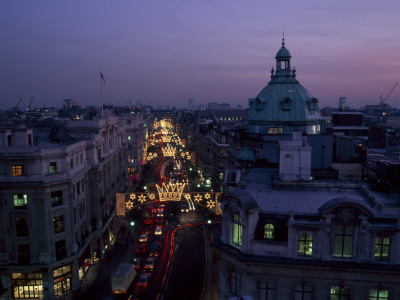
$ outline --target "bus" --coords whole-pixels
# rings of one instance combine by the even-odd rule
[[[121,263],[117,268],[112,274],[111,279],[112,292],[115,294],[122,294],[126,293],[129,287],[133,281],[136,275],[136,272],[135,265],[131,263]]]

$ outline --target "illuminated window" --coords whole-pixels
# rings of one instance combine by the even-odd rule
[[[242,218],[238,215],[240,214],[235,214],[233,215],[232,224],[233,225],[232,232],[232,243],[238,246],[241,246],[242,244]]]
[[[371,289],[369,292],[369,296],[368,300],[389,300],[389,292],[388,290],[376,289]]]
[[[15,222],[16,226],[16,232],[18,237],[25,237],[29,236],[28,224],[28,220],[25,218],[16,218]]]
[[[131,140],[131,136],[128,136],[128,140],[130,141]]]
[[[14,197],[14,207],[17,208],[23,208],[21,209],[27,208],[27,195],[25,194],[14,194],[13,199]]]
[[[50,174],[53,174],[57,172],[57,162],[50,162],[49,169]]]
[[[354,229],[354,225],[348,224],[337,224],[335,225],[334,226],[334,238],[333,255],[334,257],[343,258],[352,258],[353,247]]]
[[[11,273],[11,287],[13,299],[27,299],[25,298],[34,299],[43,299],[43,292],[42,273]]]
[[[307,234],[303,233],[298,235],[298,255],[301,256],[312,256],[313,236],[312,234]]]
[[[12,176],[23,176],[24,174],[24,166],[22,165],[12,165]]]
[[[57,215],[59,216],[54,216],[53,219],[54,232],[57,233],[64,232],[64,215]]]
[[[283,128],[268,128],[268,134],[282,134],[283,132]]]
[[[259,299],[268,300],[274,299],[275,290],[275,286],[274,282],[268,281],[263,281],[259,283]]]
[[[230,292],[236,296],[239,296],[240,294],[240,273],[236,271],[231,271],[230,274]]]
[[[341,287],[335,286],[337,287],[331,287],[330,290],[330,300],[350,300],[350,288],[348,287]]]
[[[267,239],[274,239],[275,228],[273,224],[272,223],[268,223],[264,225],[264,238]]]
[[[221,172],[219,174],[219,179],[222,180],[224,179],[224,174],[225,173]]]
[[[71,265],[67,265],[53,270],[54,284],[54,289],[55,295],[59,296],[67,292],[72,290],[72,274]]]
[[[312,300],[313,292],[313,287],[312,285],[302,284],[296,284],[294,287],[294,299],[311,300]]]
[[[389,237],[376,237],[375,246],[375,255],[374,253],[375,260],[380,261],[389,261],[390,255],[390,250],[391,238]]]
[[[57,192],[52,192],[51,195],[51,204],[53,207],[58,206],[63,204],[62,191],[55,191]]]

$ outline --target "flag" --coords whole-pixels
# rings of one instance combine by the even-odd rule
[[[100,75],[101,79],[105,85],[105,80],[103,75],[101,71],[100,70]]]

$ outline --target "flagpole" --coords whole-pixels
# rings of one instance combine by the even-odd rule
[[[101,90],[101,117],[103,117],[103,107],[104,107],[103,103],[102,88],[102,84],[103,86],[102,81],[103,81],[102,74],[100,71],[101,77],[100,75]]]

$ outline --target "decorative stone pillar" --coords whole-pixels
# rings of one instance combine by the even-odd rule
[[[294,215],[295,217],[294,211],[292,210],[290,210],[289,214],[290,216],[288,222],[288,245],[286,257],[291,258],[295,256],[296,256],[296,247],[297,243],[296,234],[296,230],[294,226],[295,222]]]
[[[331,222],[334,215],[325,215],[324,218],[323,233],[323,237],[321,245],[320,253],[322,254],[321,258],[324,262],[330,260],[331,237]]]
[[[361,220],[359,228],[359,236],[357,254],[357,262],[361,263],[369,261],[369,256],[368,258],[369,252],[369,248],[368,237],[367,233],[369,227],[368,218],[369,217],[360,215],[357,217]]]

